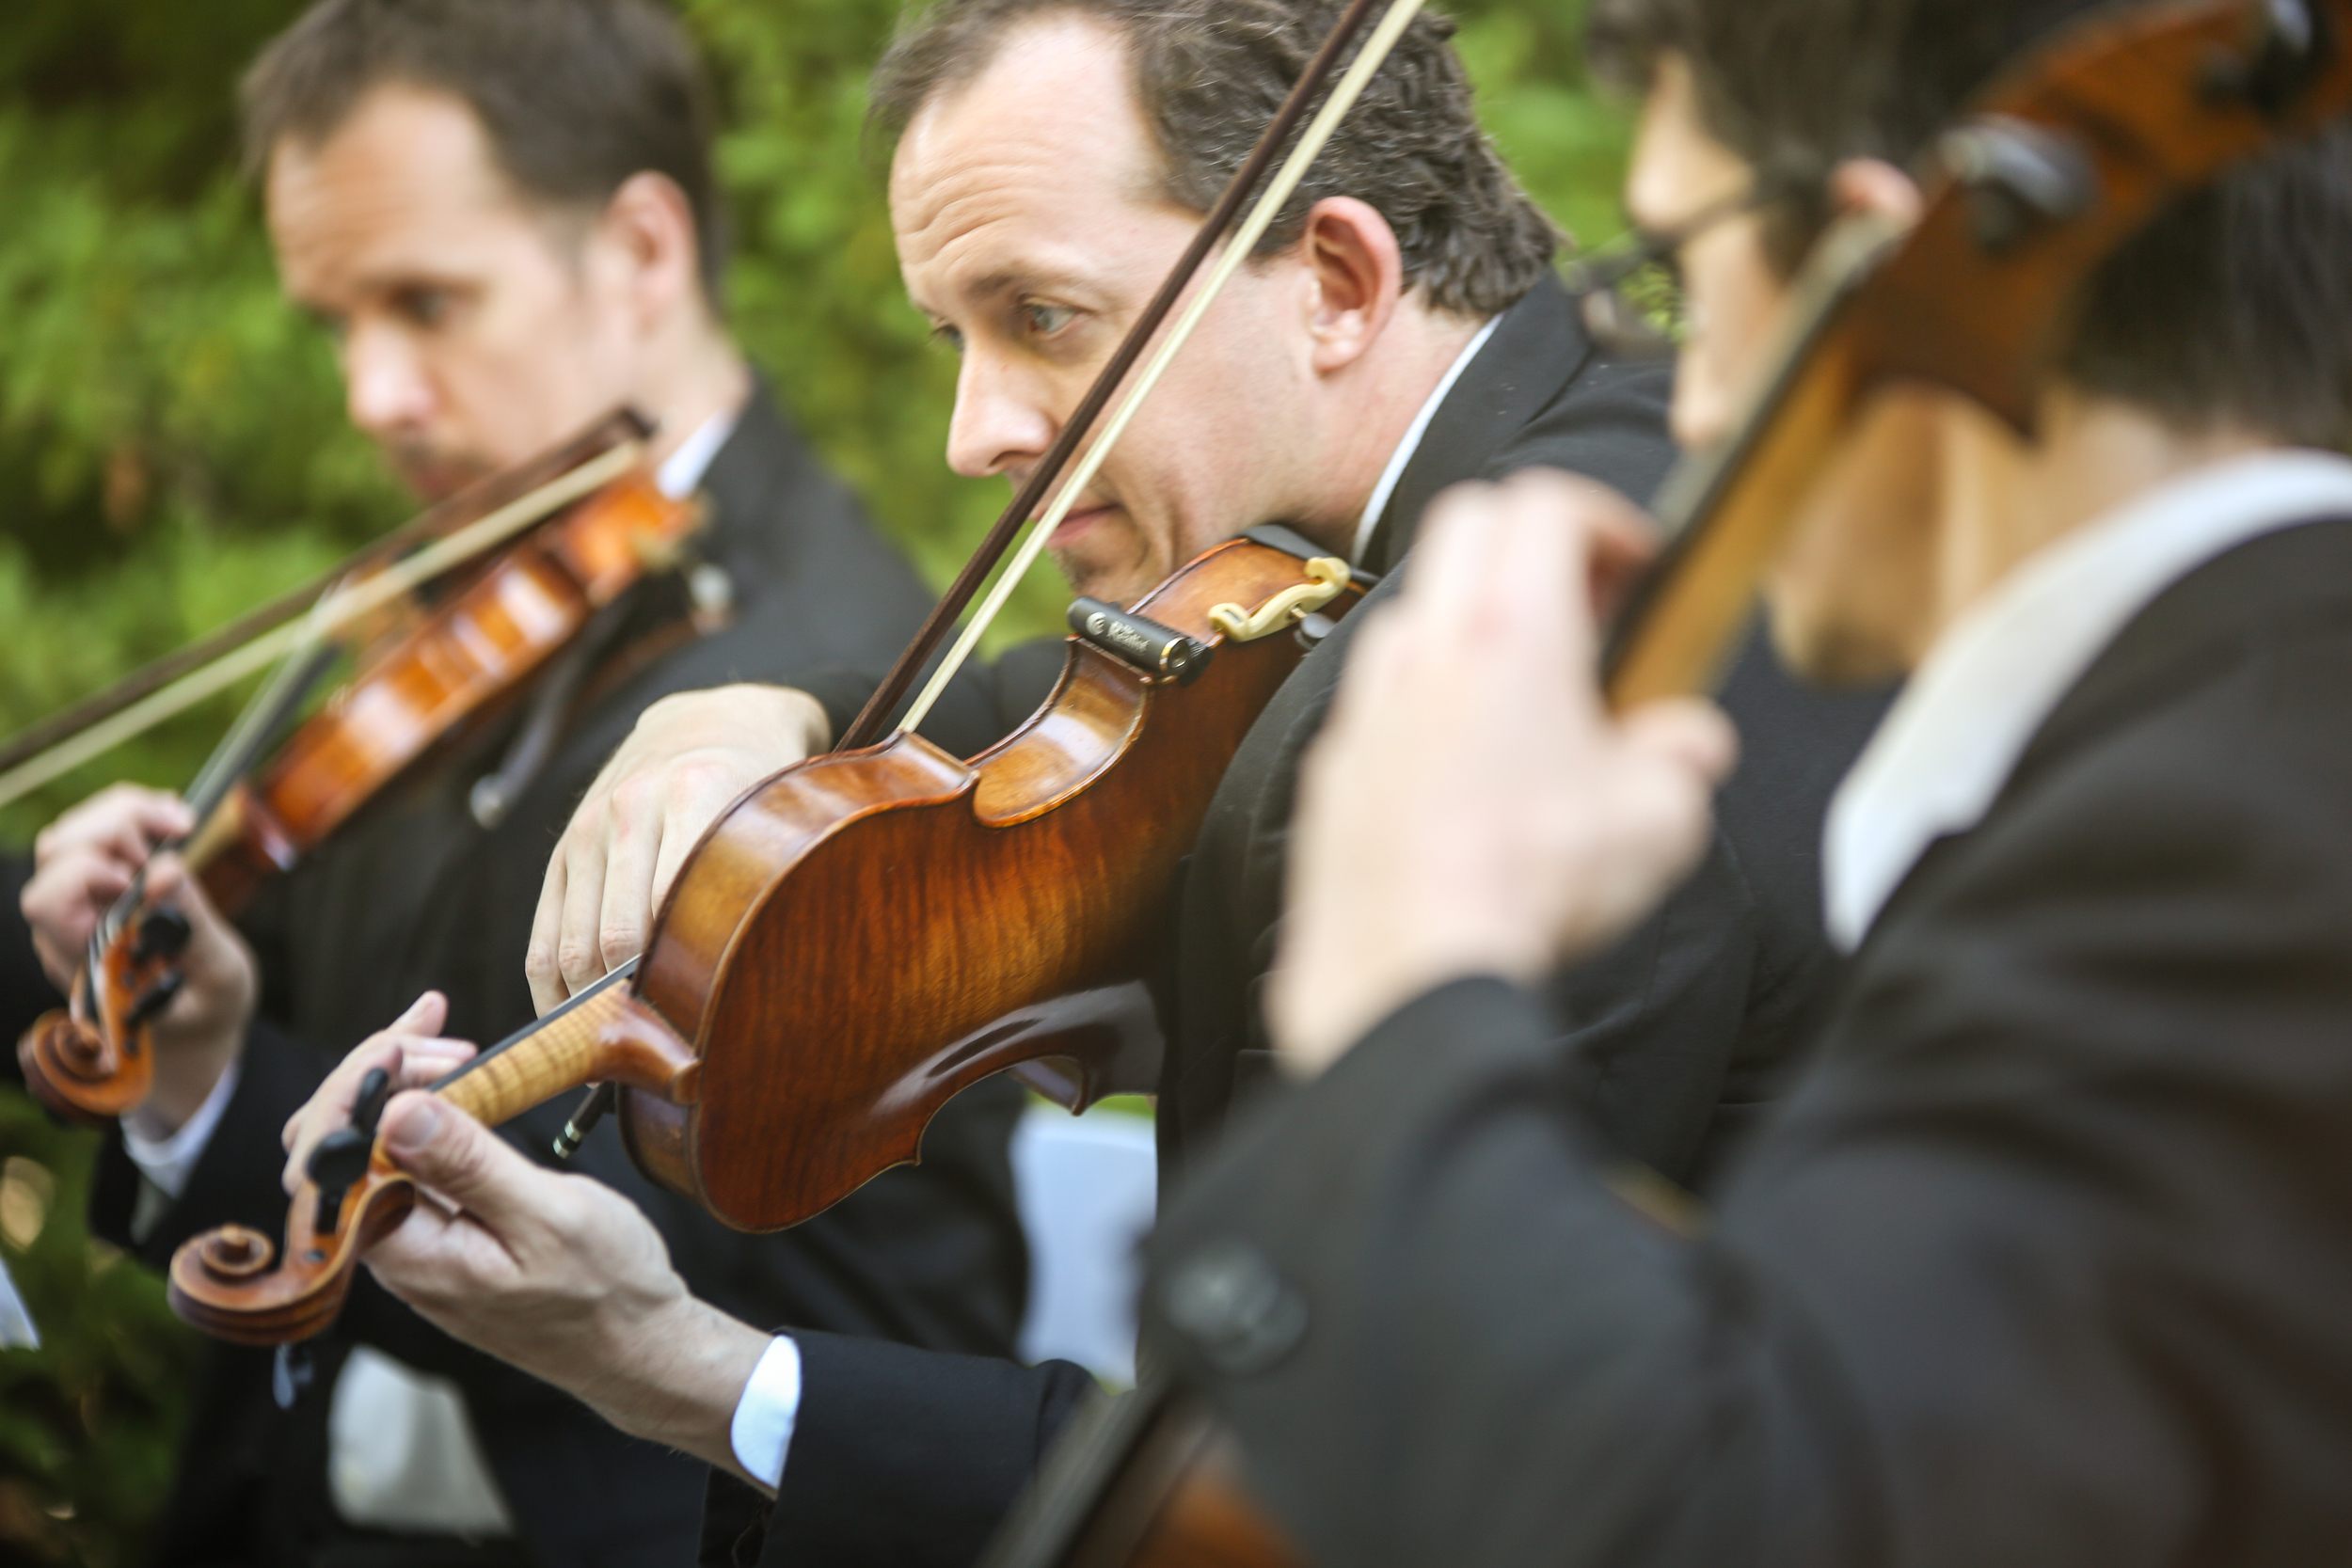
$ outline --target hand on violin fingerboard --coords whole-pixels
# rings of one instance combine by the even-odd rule
[[[1402,594],[1357,640],[1328,724],[1304,767],[1280,956],[1268,989],[1269,1022],[1286,1066],[1304,1074],[1321,1070],[1391,1011],[1439,983],[1481,974],[1534,983],[1565,958],[1595,951],[1649,911],[1694,863],[1709,833],[1711,795],[1736,754],[1731,727],[1709,704],[1676,701],[1613,717],[1597,687],[1597,599],[1610,598],[1646,548],[1645,521],[1613,491],[1560,474],[1534,470],[1500,484],[1458,487],[1434,504]]]
[[[820,704],[803,693],[780,688],[738,685],[667,697],[648,707],[588,790],[554,851],[543,888],[525,964],[536,1006],[542,1014],[644,950],[656,909],[691,847],[722,811],[751,785],[825,749],[831,729]]]
[[[177,855],[156,850],[193,827],[192,814],[177,796],[135,785],[118,784],[71,810],[37,836],[35,871],[20,900],[44,969],[60,990],[71,993],[89,951],[92,933],[143,868],[146,908],[173,912],[174,940],[183,942],[172,963],[176,988],[145,1022],[154,1049],[153,1076],[144,1100],[128,1113],[135,1130],[151,1139],[167,1137],[195,1114],[239,1054],[255,1008],[258,988],[257,963],[246,942],[220,913]]]
[[[68,990],[86,959],[90,938],[111,904],[125,892],[159,846],[189,832],[195,825],[192,812],[174,793],[118,783],[74,806],[40,832],[35,840],[35,875],[25,887],[21,901],[42,967],[60,991]]]
[[[444,1000],[429,991],[390,1027],[355,1050],[287,1125],[285,1186],[297,1190],[320,1141],[350,1121],[363,1083],[374,1069],[387,1071],[393,1092],[376,1125],[384,1153],[422,1188],[421,1202],[362,1255],[377,1281],[443,1331],[579,1397],[620,1428],[737,1469],[729,1433],[736,1404],[771,1338],[694,1298],[672,1267],[661,1235],[634,1205],[597,1180],[542,1168],[445,1097],[416,1091],[473,1058],[472,1044],[436,1037],[447,1016]]]

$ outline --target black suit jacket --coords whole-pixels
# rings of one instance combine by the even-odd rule
[[[648,586],[565,717],[555,752],[493,829],[479,825],[467,803],[475,780],[505,766],[528,712],[491,727],[364,815],[281,885],[246,923],[262,958],[266,991],[231,1103],[183,1196],[137,1243],[140,1257],[159,1266],[186,1236],[230,1219],[281,1233],[278,1128],[336,1060],[430,985],[451,995],[451,1032],[486,1043],[532,1018],[521,962],[547,859],[580,792],[644,708],[660,695],[741,679],[787,682],[811,666],[848,666],[877,677],[928,608],[929,596],[760,389],[705,476],[715,512],[697,547],[733,584],[733,624],[683,645],[642,639],[676,621],[674,583]],[[1006,1147],[1021,1096],[1003,1084],[961,1100],[931,1129],[922,1165],[892,1171],[818,1219],[778,1237],[736,1233],[638,1175],[609,1127],[573,1163],[639,1203],[661,1228],[676,1265],[697,1293],[747,1320],[885,1337],[943,1351],[1009,1354],[1025,1294],[1026,1268]],[[624,1436],[565,1396],[447,1338],[374,1287],[363,1273],[340,1325],[318,1353],[321,1394],[352,1341],[368,1341],[411,1366],[456,1379],[527,1546],[547,1563],[676,1563],[693,1555],[704,1471],[677,1455]],[[206,1368],[160,1550],[165,1561],[299,1561],[349,1541],[326,1502],[323,1396],[281,1416],[270,1397],[268,1357],[222,1347]],[[127,1243],[139,1179],[117,1142],[108,1145],[92,1202],[95,1227]],[[543,1159],[570,1105],[546,1105],[513,1124],[516,1143]]]
[[[1326,1076],[1243,1132],[1171,1208],[1154,1245],[1151,1332],[1240,1432],[1251,1484],[1316,1560],[1330,1563],[1969,1565],[2336,1563],[2352,1532],[2352,523],[2335,520],[2247,543],[2178,582],[2122,632],[2048,718],[1981,823],[1930,848],[1877,921],[1826,1019],[1816,1068],[1773,1114],[1695,1240],[1671,1234],[1610,1193],[1601,1143],[1578,1107],[1539,1003],[1491,980],[1454,984],[1402,1009]],[[1244,1323],[1206,1292],[1223,1270],[1279,1304]]]
[[[40,965],[21,907],[21,895],[33,869],[28,856],[0,856],[0,1048],[5,1048],[5,1060],[0,1062],[0,1079],[21,1084],[22,1076],[14,1050],[19,1037],[41,1013],[64,1004]]]
[[[1684,1178],[1696,1173],[1736,1108],[1767,1092],[1824,958],[1811,863],[1828,791],[1875,721],[1881,700],[1819,699],[1790,687],[1759,644],[1726,694],[1750,751],[1724,809],[1726,830],[1703,871],[1661,916],[1606,958],[1562,979],[1597,1114],[1624,1147]],[[1022,1370],[802,1335],[806,1385],[764,1561],[960,1564],[975,1555],[1089,1382],[1067,1364]],[[1168,1037],[1158,1104],[1163,1180],[1198,1154],[1265,1059],[1255,990],[1271,959],[1296,768],[1327,709],[1353,633],[1367,612],[1360,607],[1299,664],[1248,735],[1218,788],[1184,880],[1165,1008]],[[1426,500],[1449,484],[1541,465],[1576,469],[1645,499],[1669,464],[1663,367],[1609,361],[1588,342],[1565,292],[1549,280],[1508,312],[1437,412],[1375,532],[1369,564],[1395,567]],[[747,1492],[722,1481],[713,1497],[714,1557],[746,1552]]]

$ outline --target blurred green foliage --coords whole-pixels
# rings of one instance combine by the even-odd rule
[[[73,1562],[103,1568],[135,1560],[136,1528],[166,1491],[183,1388],[199,1347],[169,1313],[158,1282],[135,1263],[87,1237],[81,1224],[93,1137],[56,1128],[21,1095],[0,1098],[0,1255],[43,1337],[42,1348],[0,1350],[0,1561]]]
[[[407,506],[343,420],[330,344],[279,301],[255,198],[238,177],[231,93],[238,71],[301,0],[16,0],[0,13],[0,735],[11,732],[310,574],[405,515]],[[727,126],[720,154],[738,244],[728,283],[735,326],[821,448],[931,579],[944,580],[1004,499],[1001,484],[955,480],[941,462],[955,371],[899,293],[879,176],[860,153],[864,76],[895,25],[898,0],[679,0],[719,71]],[[139,1522],[160,1496],[177,1390],[194,1348],[165,1313],[157,1282],[88,1245],[79,1225],[90,1140],[51,1129],[21,1100],[0,1094],[0,1247],[49,1337],[44,1351],[0,1353],[0,1556],[103,1564],[126,1560]],[[1580,4],[1470,0],[1452,6],[1490,131],[1563,227],[1589,241],[1612,234],[1627,118],[1588,88],[1578,43]],[[64,806],[115,777],[177,785],[191,774],[230,713],[227,697],[0,814],[0,843],[18,845]],[[1057,620],[1059,595],[1041,579],[1018,602],[1026,627]]]

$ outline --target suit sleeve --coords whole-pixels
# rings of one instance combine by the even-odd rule
[[[1494,980],[1459,982],[1406,1006],[1315,1084],[1264,1107],[1171,1202],[1153,1247],[1146,1330],[1237,1428],[1256,1491],[1317,1561],[1356,1564],[2014,1564],[2232,1562],[2329,1556],[2352,1519],[2339,1479],[2352,1460],[2352,1342],[2341,1323],[2352,1289],[2352,845],[2341,827],[2352,764],[2290,754],[2346,747],[2336,725],[2279,726],[2277,691],[2217,696],[2217,744],[2120,743],[2098,768],[2041,781],[2027,799],[1922,864],[1875,933],[1823,1043],[1829,1056],[1764,1132],[1706,1228],[1680,1235],[1622,1196],[1552,1044],[1558,1026],[1538,1002]]]
[[[17,1040],[41,1013],[64,1004],[41,968],[32,944],[31,932],[21,912],[20,898],[33,869],[29,860],[15,856],[0,857],[0,1044],[6,1047],[5,1061],[0,1063],[0,1073],[12,1083],[22,1079],[14,1053]]]
[[[715,1477],[706,1516],[704,1561],[722,1564],[823,1563],[846,1568],[961,1568],[977,1558],[1092,1382],[1083,1369],[1060,1360],[1031,1368],[992,1358],[946,1354],[883,1341],[798,1332],[803,1378],[800,1408],[777,1497],[765,1510],[749,1486]]]
[[[119,1128],[108,1131],[92,1180],[89,1221],[93,1233],[132,1252],[153,1268],[166,1269],[176,1247],[193,1236],[223,1224],[245,1225],[271,1237],[282,1237],[289,1201],[279,1182],[285,1158],[279,1136],[286,1121],[302,1107],[323,1075],[303,1047],[265,1019],[257,1019],[249,1029],[235,1088],[183,1191],[141,1235],[133,1236],[143,1178],[123,1149]]]

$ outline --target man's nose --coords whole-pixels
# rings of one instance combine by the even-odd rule
[[[960,369],[955,407],[949,431],[947,459],[954,471],[966,477],[986,477],[1032,465],[1046,452],[1060,426],[1034,380],[979,355],[967,352]]]
[[[387,325],[355,322],[348,330],[341,349],[349,419],[358,429],[378,440],[415,431],[428,421],[433,408],[431,384],[414,349],[402,333]]]

